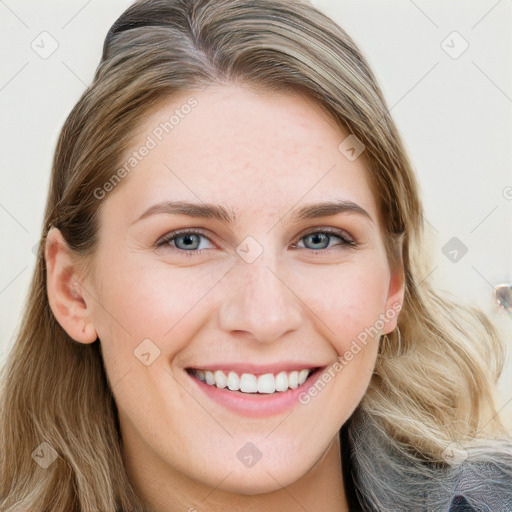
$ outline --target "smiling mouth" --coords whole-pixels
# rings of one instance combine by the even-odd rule
[[[186,371],[193,377],[210,386],[244,394],[267,394],[283,393],[291,389],[295,389],[302,385],[315,373],[321,368],[316,367],[314,368],[305,368],[301,370],[288,371],[283,371],[276,373],[267,373],[259,375],[248,373],[241,373],[233,371],[225,371],[219,370],[213,371],[201,369],[190,368]]]

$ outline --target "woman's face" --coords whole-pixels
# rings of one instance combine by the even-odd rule
[[[190,479],[223,490],[248,494],[267,492],[290,484],[305,475],[324,454],[365,393],[375,365],[379,335],[393,330],[402,296],[401,276],[390,271],[380,227],[376,201],[372,194],[359,145],[351,152],[350,140],[321,109],[303,96],[284,93],[255,92],[239,86],[216,86],[200,92],[183,92],[147,117],[125,159],[137,159],[128,176],[102,199],[98,248],[94,256],[86,287],[94,326],[100,339],[105,366],[118,408],[123,444],[131,470]],[[339,203],[338,212],[311,206],[324,202]]]

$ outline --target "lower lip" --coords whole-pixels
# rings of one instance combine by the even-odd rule
[[[306,393],[316,382],[321,376],[324,368],[320,368],[310,375],[306,381],[295,389],[289,389],[284,392],[276,392],[272,394],[262,394],[258,393],[250,394],[237,391],[231,391],[226,388],[221,389],[213,385],[209,385],[190,374],[186,372],[189,377],[207,397],[234,412],[241,415],[249,417],[262,417],[280,414],[287,411],[295,405],[300,404],[299,395]]]

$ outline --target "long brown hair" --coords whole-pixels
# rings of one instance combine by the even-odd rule
[[[95,191],[109,181],[121,164],[141,119],[176,92],[207,86],[212,83],[243,83],[276,91],[297,90],[322,105],[343,128],[364,143],[368,174],[379,206],[390,262],[403,263],[405,274],[405,302],[399,318],[400,340],[395,333],[383,341],[372,380],[355,416],[374,426],[390,446],[394,446],[407,460],[444,462],[446,446],[455,441],[469,450],[479,438],[490,448],[477,453],[512,450],[495,439],[506,437],[493,401],[493,388],[503,366],[503,347],[493,327],[481,312],[461,307],[436,293],[424,277],[428,262],[420,251],[423,225],[422,210],[416,181],[396,128],[371,70],[350,37],[334,22],[304,0],[140,0],[127,9],[109,31],[94,79],[65,121],[56,148],[39,252],[21,327],[2,372],[0,403],[0,508],[4,511],[142,511],[147,509],[130,485],[123,461],[116,406],[102,363],[100,340],[87,346],[73,341],[54,318],[48,301],[43,247],[49,228],[58,226],[71,249],[84,259],[94,251],[101,203]],[[386,478],[371,467],[372,457],[361,442],[354,455],[361,476],[366,472],[373,475],[355,482],[367,506],[383,509],[385,499],[377,489]],[[391,499],[405,499],[414,508],[415,501],[391,481],[385,489]],[[58,456],[46,469],[35,462],[38,456],[54,454]],[[351,426],[355,443],[357,422]]]

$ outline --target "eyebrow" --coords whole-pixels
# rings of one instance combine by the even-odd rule
[[[237,220],[236,215],[233,210],[229,209],[217,204],[207,203],[197,203],[181,201],[166,201],[154,205],[147,209],[135,222],[139,221],[152,215],[164,213],[171,214],[185,215],[191,217],[217,220],[225,223],[231,225],[235,224]],[[373,222],[372,218],[369,213],[360,206],[352,201],[342,200],[337,200],[308,204],[293,212],[291,217],[291,221],[296,223],[304,220],[315,219],[321,217],[331,216],[342,213],[354,213],[363,216]]]

